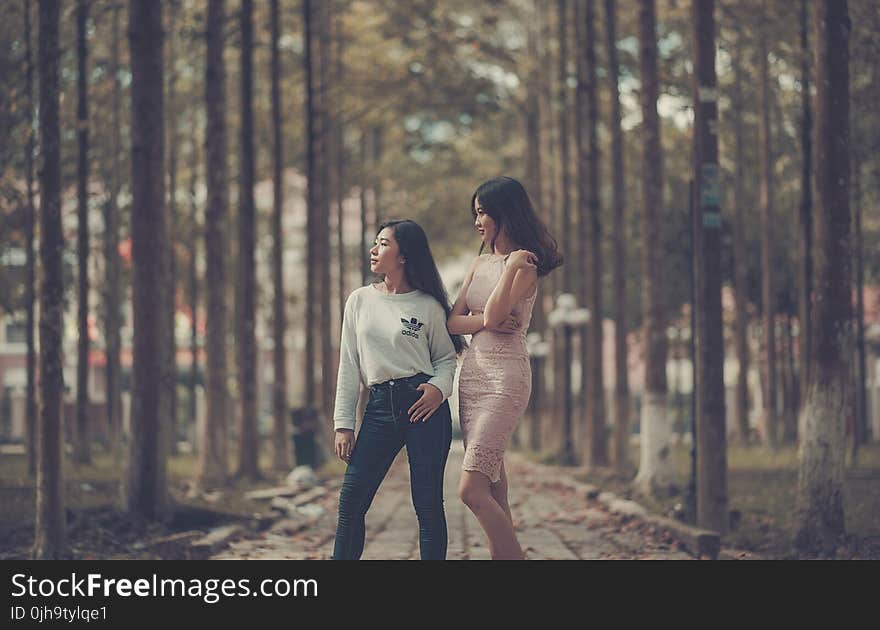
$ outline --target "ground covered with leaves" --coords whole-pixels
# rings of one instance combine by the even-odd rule
[[[760,446],[732,446],[728,447],[728,496],[732,530],[723,538],[723,547],[746,550],[768,558],[795,558],[792,542],[797,524],[797,494],[798,470],[796,445],[785,445],[772,452]],[[838,549],[836,557],[843,559],[880,559],[880,444],[871,444],[861,448],[855,463],[848,457],[844,487],[844,502],[847,536]],[[675,518],[685,518],[684,511],[685,494],[690,477],[690,448],[680,443],[672,450],[677,486],[665,497],[645,497],[635,492],[630,483],[636,472],[635,465],[624,478],[606,470],[597,470],[579,474],[579,479],[638,502],[652,512]],[[631,453],[631,462],[638,462],[638,449]]]

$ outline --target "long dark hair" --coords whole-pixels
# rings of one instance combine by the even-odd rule
[[[385,228],[391,228],[398,244],[400,256],[404,258],[404,271],[406,279],[412,287],[432,296],[443,307],[447,320],[452,311],[448,296],[432,255],[425,232],[416,222],[406,219],[384,221],[379,227],[377,235]],[[456,353],[460,353],[467,347],[462,335],[451,335]]]
[[[557,243],[538,216],[526,191],[522,184],[514,178],[503,176],[485,182],[476,189],[471,200],[471,212],[476,218],[476,202],[479,198],[483,211],[495,221],[496,233],[491,243],[494,252],[495,240],[502,227],[513,244],[537,254],[538,259],[537,268],[538,276],[544,276],[563,264],[563,257],[558,251]],[[483,244],[479,252],[483,253]]]

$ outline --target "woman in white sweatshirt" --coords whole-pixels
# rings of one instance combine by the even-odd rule
[[[377,490],[400,449],[406,445],[410,468],[411,492],[418,521],[421,559],[446,559],[447,531],[443,502],[443,477],[451,440],[451,415],[447,399],[452,391],[457,353],[465,347],[460,336],[450,337],[445,324],[451,308],[422,227],[410,220],[384,222],[370,251],[370,269],[381,276],[383,281],[360,288],[351,293],[345,306],[334,416],[336,455],[348,464],[340,492],[338,521],[333,559],[360,559],[365,541],[365,516]],[[361,382],[369,388],[370,394],[360,430],[355,440],[355,411]]]

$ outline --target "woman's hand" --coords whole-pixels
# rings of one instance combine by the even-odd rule
[[[350,429],[337,429],[335,433],[335,448],[336,456],[341,460],[348,463],[350,460],[354,444],[354,431]]]
[[[426,421],[437,409],[443,403],[444,399],[442,392],[434,385],[427,383],[423,383],[415,389],[422,391],[423,393],[419,400],[410,407],[408,411],[410,415],[410,422]]]
[[[516,250],[508,255],[507,262],[507,267],[514,270],[523,269],[537,269],[537,264],[538,260],[536,255],[532,252],[527,250]]]
[[[494,333],[495,332],[506,334],[511,334],[517,331],[519,324],[519,320],[514,316],[510,314],[506,320],[496,327],[492,329]]]

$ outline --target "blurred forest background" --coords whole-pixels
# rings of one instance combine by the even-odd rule
[[[328,441],[343,300],[368,280],[367,250],[382,219],[408,217],[425,227],[452,300],[479,245],[469,204],[475,186],[501,173],[522,180],[567,260],[544,284],[533,325],[534,404],[515,439],[517,447],[544,461],[587,466],[592,477],[641,494],[695,524],[700,484],[723,484],[712,526],[728,534],[728,497],[744,512],[767,478],[741,481],[735,470],[772,469],[779,488],[762,509],[777,520],[742,545],[780,529],[777,552],[798,532],[793,499],[809,488],[809,450],[808,377],[818,349],[835,348],[846,370],[831,443],[837,455],[818,475],[832,479],[828,502],[847,506],[847,530],[878,538],[880,402],[880,9],[872,0],[841,2],[735,0],[386,0],[130,0],[0,0],[0,218],[0,454],[3,492],[22,497],[19,517],[36,522],[35,555],[46,558],[64,553],[64,505],[78,500],[65,483],[96,466],[110,470],[122,508],[138,522],[167,519],[174,506],[167,476],[192,478],[207,490],[288,470],[295,464],[293,432]],[[846,334],[813,337],[813,306],[826,300],[831,267],[849,274],[834,287],[852,300],[837,318]],[[568,339],[547,323],[563,291],[591,310],[591,322]],[[716,154],[695,166],[695,102],[712,104],[705,130],[717,139]],[[830,121],[848,160],[820,150],[819,123]],[[823,246],[823,216],[847,230],[834,257]],[[710,329],[719,335],[708,365],[696,360],[694,342]],[[822,175],[839,176],[849,205],[818,190]],[[692,451],[695,422],[706,413],[714,441]],[[716,383],[714,414],[699,406],[695,382]],[[710,50],[711,83],[695,83],[697,60]],[[701,252],[693,244],[699,216],[715,240]],[[819,49],[848,53],[821,67]],[[834,549],[823,533],[802,546]],[[819,80],[837,89],[825,108]],[[564,365],[564,343],[573,344],[571,365]]]

